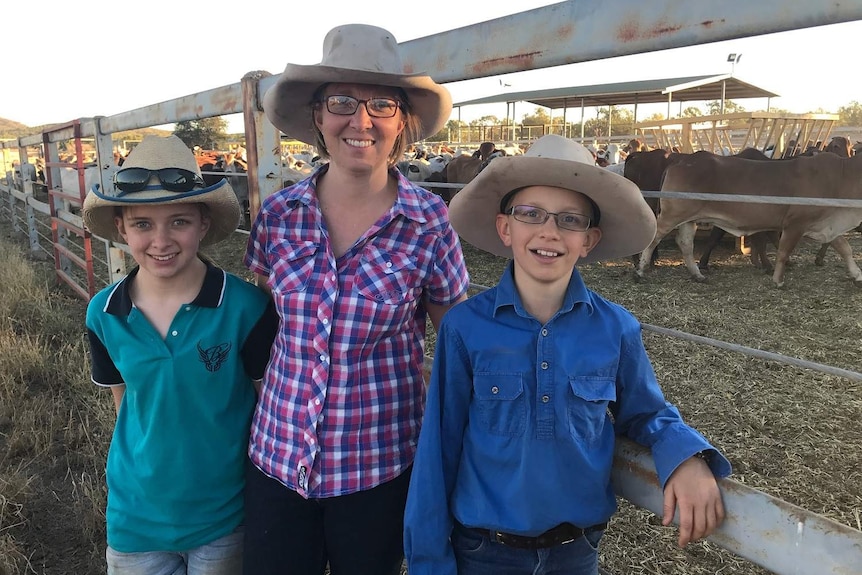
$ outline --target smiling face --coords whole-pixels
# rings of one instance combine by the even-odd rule
[[[333,166],[357,173],[364,173],[388,168],[389,158],[398,137],[406,127],[402,109],[397,110],[394,116],[389,118],[370,117],[364,104],[360,104],[355,113],[351,115],[341,115],[330,113],[324,103],[314,109],[314,121],[322,135]],[[361,100],[383,97],[401,101],[402,97],[399,90],[392,87],[357,84],[338,84],[328,84],[322,93],[323,98],[334,95],[345,95]]]
[[[601,229],[592,227],[584,231],[574,231],[560,228],[552,214],[543,224],[525,223],[508,214],[498,214],[496,222],[497,230],[502,242],[513,251],[516,283],[521,291],[532,286],[542,290],[544,286],[565,290],[574,267],[579,259],[586,256],[597,244],[601,237]],[[549,186],[530,186],[518,191],[509,201],[507,207],[528,205],[554,213],[565,212],[592,216],[592,206],[585,196],[575,191]]]
[[[193,272],[193,267],[200,261],[197,256],[198,249],[209,228],[210,220],[203,215],[201,204],[185,204],[139,205],[124,207],[121,216],[115,216],[115,223],[120,234],[129,246],[132,256],[140,267],[139,275],[144,274],[160,280],[181,280]]]

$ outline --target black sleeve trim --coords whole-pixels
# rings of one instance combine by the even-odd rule
[[[99,338],[92,330],[88,329],[87,334],[89,341],[91,364],[92,381],[98,385],[105,386],[111,386],[125,383],[122,376],[117,369],[106,348],[103,343]]]
[[[246,373],[254,380],[262,379],[269,360],[272,346],[279,327],[279,317],[275,309],[274,302],[271,300],[244,342],[241,352],[241,356]]]

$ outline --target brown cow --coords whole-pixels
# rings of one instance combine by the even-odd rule
[[[688,154],[672,153],[660,149],[632,154],[625,161],[624,176],[635,183],[642,191],[646,190],[653,191],[660,190],[665,169],[670,165],[686,157]],[[751,246],[751,262],[755,267],[763,268],[766,273],[772,273],[773,268],[766,254],[766,244],[768,239],[772,239],[773,243],[777,243],[777,239],[773,239],[774,234],[754,234],[748,239]],[[703,253],[698,263],[699,268],[703,271],[707,270],[711,253],[725,234],[725,230],[714,226],[705,245]],[[646,198],[647,202],[657,216],[659,211],[659,198]],[[743,157],[750,151],[756,153],[763,159],[767,159],[765,155],[753,149],[748,149],[739,154]],[[637,256],[633,256],[633,263],[638,266]],[[655,251],[651,258],[651,262],[655,263]]]
[[[654,241],[642,254],[637,276],[642,277],[654,248],[668,232],[678,227],[677,238],[687,267],[694,280],[705,281],[694,260],[692,250],[696,221],[710,222],[736,235],[744,235],[767,230],[777,230],[781,233],[773,276],[776,286],[783,287],[785,270],[790,255],[803,235],[821,243],[829,242],[842,257],[855,284],[862,287],[862,272],[853,259],[851,248],[843,234],[857,226],[862,219],[862,208],[768,204],[663,198]],[[662,191],[673,191],[803,198],[826,198],[862,200],[862,157],[841,158],[833,154],[820,154],[810,157],[799,157],[784,161],[762,161],[718,156],[705,152],[698,152],[666,168]]]
[[[853,147],[849,138],[842,136],[834,136],[828,144],[823,148],[823,152],[831,152],[841,157],[851,157],[853,154]]]
[[[490,142],[483,142],[480,146],[478,151],[470,156],[462,155],[450,160],[445,169],[446,182],[451,183],[456,183],[467,184],[477,175],[483,162],[485,162],[496,149],[495,143]]]

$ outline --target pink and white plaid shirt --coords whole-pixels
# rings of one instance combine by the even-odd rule
[[[281,322],[253,420],[249,450],[251,461],[262,471],[307,498],[321,498],[364,491],[399,476],[413,461],[425,400],[425,389],[422,372],[426,315],[422,298],[447,306],[466,293],[469,282],[459,240],[449,222],[447,208],[440,198],[413,184],[398,173],[398,194],[394,205],[338,260],[333,254],[315,192],[317,179],[328,167],[323,167],[309,178],[266,198],[252,228],[244,263],[251,271],[268,277]]]

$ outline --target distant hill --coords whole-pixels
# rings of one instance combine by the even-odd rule
[[[0,138],[15,138],[36,133],[38,130],[17,122],[3,118],[0,118]]]
[[[0,138],[18,138],[24,136],[41,133],[43,129],[51,125],[44,125],[29,127],[21,123],[10,120],[4,118],[0,118]],[[117,136],[130,139],[139,139],[146,135],[166,136],[172,134],[173,131],[150,128],[144,128],[118,133]]]

